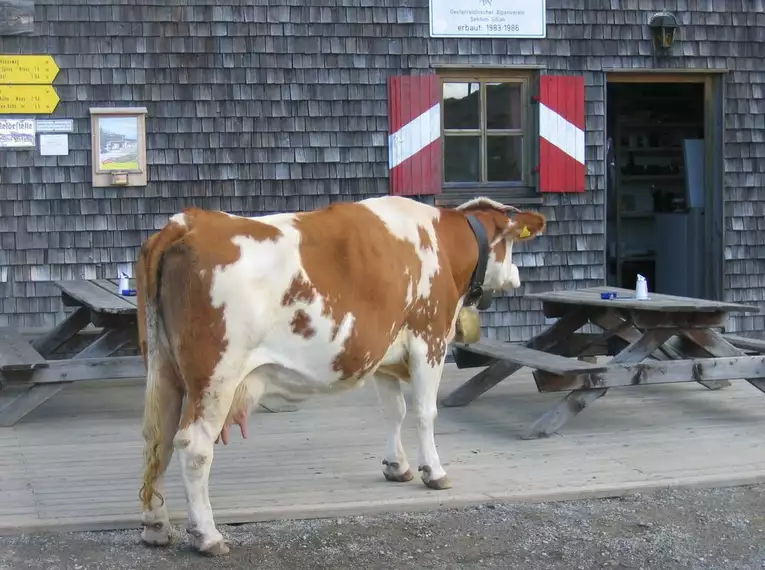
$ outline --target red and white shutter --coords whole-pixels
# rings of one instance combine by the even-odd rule
[[[584,78],[580,76],[563,76],[543,75],[540,79],[539,114],[540,156],[539,172],[540,192],[585,192],[585,99]]]
[[[442,166],[440,78],[436,75],[423,75],[421,76],[393,76],[388,79],[388,101],[389,135],[388,139],[390,194],[397,195],[435,194],[441,192]]]

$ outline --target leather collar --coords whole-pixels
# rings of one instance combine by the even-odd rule
[[[491,305],[493,297],[493,291],[489,289],[484,290],[483,283],[485,279],[489,256],[490,251],[489,246],[488,237],[485,229],[478,219],[473,216],[468,215],[466,218],[476,238],[478,246],[478,259],[477,264],[472,274],[467,294],[466,293],[464,305],[467,306],[475,305],[478,310],[485,310]]]

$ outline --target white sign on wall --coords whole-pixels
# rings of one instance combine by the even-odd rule
[[[73,119],[60,119],[42,120],[38,119],[36,122],[36,129],[38,133],[69,133],[73,132]]]
[[[546,38],[546,0],[430,0],[430,37],[444,37],[467,38],[471,37],[490,38]]]
[[[69,154],[68,139],[68,134],[39,134],[39,148],[41,156],[65,156]]]
[[[5,148],[34,148],[36,145],[35,130],[35,120],[31,117],[26,119],[0,119],[0,147]]]

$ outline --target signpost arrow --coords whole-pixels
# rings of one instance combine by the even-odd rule
[[[55,90],[51,85],[0,85],[0,114],[50,114],[54,111],[60,100],[58,95]]]
[[[52,56],[48,55],[0,55],[0,85],[19,84],[50,85],[57,76],[59,69]]]

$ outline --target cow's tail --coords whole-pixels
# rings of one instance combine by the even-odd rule
[[[180,390],[181,386],[172,385],[178,381],[174,372],[177,368],[167,342],[161,340],[167,338],[162,316],[160,297],[163,258],[166,251],[187,232],[186,225],[170,222],[166,227],[149,238],[141,247],[136,265],[138,329],[140,350],[147,370],[147,378],[142,433],[145,441],[144,456],[144,479],[139,495],[145,510],[150,510],[152,497],[156,495],[163,504],[165,499],[155,488],[155,483],[166,467],[172,450],[167,450],[167,430],[173,430],[173,437],[178,426],[165,425],[166,419],[180,413],[181,399],[170,397],[174,390]],[[177,406],[178,410],[170,410],[169,406]],[[168,374],[171,368],[174,374]]]

